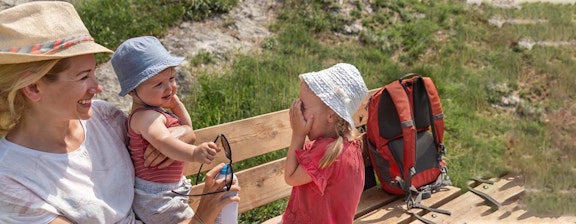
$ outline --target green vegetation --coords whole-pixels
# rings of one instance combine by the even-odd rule
[[[446,140],[449,174],[456,186],[465,189],[467,179],[472,177],[489,178],[496,177],[512,172],[525,175],[527,192],[526,201],[530,210],[541,213],[566,214],[576,212],[576,159],[573,135],[576,131],[576,111],[575,96],[570,94],[576,85],[572,78],[576,71],[576,49],[574,45],[555,47],[534,46],[530,51],[521,47],[518,41],[528,38],[534,41],[576,41],[576,28],[574,24],[576,9],[575,5],[528,4],[519,9],[501,9],[488,6],[467,6],[460,1],[436,0],[394,0],[358,1],[349,13],[341,13],[341,7],[336,1],[322,0],[309,1],[297,0],[286,0],[279,9],[277,21],[269,27],[276,35],[262,42],[262,52],[257,55],[233,55],[230,65],[217,67],[214,56],[204,52],[191,59],[193,65],[205,65],[192,69],[198,81],[193,88],[193,94],[185,97],[197,129],[288,108],[291,101],[297,97],[298,74],[323,69],[341,61],[356,64],[370,89],[377,88],[409,72],[416,72],[433,78],[440,94],[446,116]],[[164,29],[194,15],[206,15],[211,12],[225,12],[237,1],[160,1],[132,1],[90,0],[83,6],[82,15],[98,41],[112,48],[127,37],[148,34],[161,36]],[[241,223],[255,223],[281,214],[287,201],[283,200],[241,215]],[[495,16],[512,19],[544,19],[548,22],[531,25],[516,25],[506,24],[501,28],[490,25],[488,21]],[[358,36],[342,35],[343,27],[358,20],[364,28]],[[238,165],[248,167],[283,156],[284,151]],[[223,10],[195,12],[206,8],[190,6],[199,3],[218,2]],[[515,99],[521,99],[517,104],[506,104],[503,99]],[[365,8],[370,6],[372,13],[366,13]]]

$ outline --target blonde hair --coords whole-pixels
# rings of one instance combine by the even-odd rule
[[[68,66],[67,60],[47,60],[35,62],[14,64],[0,64],[0,136],[4,135],[20,122],[22,115],[29,107],[28,101],[24,95],[20,90],[25,87],[34,83],[43,78],[47,78],[48,81],[54,81],[57,77],[53,74],[46,75],[55,70],[62,70]],[[59,66],[55,66],[58,64],[62,64]],[[60,61],[63,63],[58,63]]]
[[[337,140],[328,145],[326,150],[324,154],[319,163],[319,168],[326,168],[332,164],[338,157],[341,153],[344,146],[344,137],[348,137],[348,141],[356,140],[360,140],[360,145],[362,145],[362,136],[363,134],[358,131],[355,127],[350,127],[349,123],[345,120],[338,116],[338,120],[335,127],[338,136]]]

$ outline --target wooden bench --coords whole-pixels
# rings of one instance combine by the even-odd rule
[[[227,123],[195,130],[198,142],[212,141],[216,135],[221,133],[225,134],[231,146],[233,162],[243,161],[258,156],[288,148],[291,140],[291,130],[288,115],[288,109]],[[292,188],[284,182],[284,171],[285,157],[279,159],[242,170],[235,173],[238,177],[242,189],[240,193],[241,199],[238,212],[242,213],[289,196]],[[392,205],[391,209],[395,209],[406,203],[399,197],[387,194],[375,184],[373,172],[366,172],[367,187],[363,193],[357,210],[356,217],[360,224],[364,222],[357,218],[388,205]],[[371,90],[354,117],[356,124],[360,127],[366,124],[367,114],[366,105],[370,96],[378,90]],[[199,164],[195,163],[188,163],[184,172],[186,176],[193,175],[198,172]],[[211,165],[204,165],[202,171],[210,170],[216,164],[227,161],[222,152]],[[451,188],[443,193],[448,197],[458,192],[459,188]],[[192,187],[192,193],[200,193],[203,187],[203,183]],[[393,213],[396,218],[405,217],[405,220],[409,220],[411,215],[403,214],[398,210],[399,214]],[[432,200],[426,200],[424,204],[430,206],[443,204],[441,200],[432,203]],[[198,199],[191,198],[190,205],[196,210]],[[276,223],[282,220],[280,216],[267,221],[269,223]],[[371,171],[371,166],[366,169]]]
[[[469,184],[475,189],[489,195],[503,205],[497,210],[492,208],[480,197],[469,191],[463,194],[459,188],[450,186],[439,192],[434,193],[431,198],[421,201],[425,206],[447,210],[451,212],[450,216],[419,209],[406,210],[406,204],[403,197],[387,194],[371,180],[375,180],[371,167],[367,167],[366,177],[367,183],[356,212],[354,223],[424,223],[415,217],[416,214],[427,220],[437,223],[457,223],[469,221],[501,222],[510,222],[514,223],[528,221],[536,223],[548,222],[553,223],[576,223],[576,217],[572,216],[552,217],[534,217],[524,209],[518,207],[518,198],[524,191],[523,182],[516,177],[508,176],[493,179],[496,183],[492,185],[476,183]],[[234,163],[284,149],[289,147],[291,132],[288,116],[288,109],[245,119],[196,130],[197,142],[212,141],[216,135],[221,133],[225,134],[231,145]],[[282,158],[235,172],[242,188],[239,212],[242,213],[284,198],[289,197],[292,188],[284,182],[284,170],[285,157]],[[369,97],[367,97],[354,117],[356,124],[360,127],[366,124],[368,115],[366,107]],[[210,170],[215,164],[228,161],[221,152],[212,164],[203,166],[202,171]],[[186,165],[185,176],[193,175],[198,172],[199,164],[194,163]],[[281,215],[268,220],[262,220],[263,223],[277,223],[281,222]],[[192,187],[192,193],[200,193],[203,187],[203,183]],[[198,198],[191,198],[190,204],[195,210],[198,205]],[[369,96],[378,90],[370,90]]]

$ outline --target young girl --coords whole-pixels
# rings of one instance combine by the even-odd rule
[[[214,142],[203,143],[197,146],[187,143],[172,136],[167,128],[177,126],[189,126],[190,142],[195,140],[192,129],[191,119],[185,107],[176,95],[177,86],[175,82],[175,67],[182,62],[184,58],[171,56],[157,38],[149,36],[131,38],[122,43],[113,55],[111,61],[121,86],[120,96],[130,95],[133,99],[131,111],[128,122],[129,151],[135,167],[136,177],[135,186],[134,211],[139,218],[146,223],[178,223],[192,217],[194,213],[183,196],[173,193],[173,191],[186,195],[190,191],[191,184],[183,175],[183,161],[206,163],[211,163],[219,149]],[[162,170],[144,165],[144,152],[149,143],[166,156],[177,161]]]
[[[354,115],[368,91],[359,71],[353,65],[341,63],[322,71],[308,73],[300,75],[301,80],[299,98],[292,103],[289,113],[292,132],[291,144],[287,156],[285,168],[285,181],[293,187],[287,207],[283,217],[283,223],[352,223],[364,185],[364,167],[360,139],[353,120]],[[310,140],[305,143],[306,137]]]

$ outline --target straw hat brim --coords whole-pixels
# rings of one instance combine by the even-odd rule
[[[66,58],[76,56],[88,54],[101,53],[114,53],[111,50],[94,42],[91,41],[87,42],[83,42],[57,52],[50,54],[32,54],[20,53],[0,52],[0,64],[12,64],[23,63],[46,60]]]

